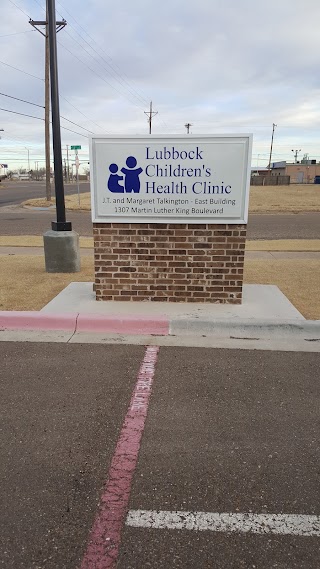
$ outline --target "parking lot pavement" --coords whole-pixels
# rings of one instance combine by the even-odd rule
[[[2,438],[0,473],[3,482],[0,488],[2,507],[0,566],[10,569],[141,569],[200,568],[227,569],[318,569],[320,565],[319,548],[320,526],[319,450],[317,442],[319,433],[319,374],[320,354],[193,348],[164,348],[117,345],[8,343],[0,343],[2,362],[2,397],[0,402]]]
[[[1,504],[0,567],[7,569],[68,569],[78,567],[83,555],[103,484],[144,352],[144,347],[29,343],[0,343],[1,363],[1,385],[0,416],[1,420],[0,499]]]
[[[134,479],[126,528],[123,533],[118,567],[122,569],[141,568],[248,568],[315,569],[320,567],[319,544],[320,528],[319,447],[319,354],[173,348],[162,348],[158,361],[153,393],[137,470]],[[234,514],[226,522],[222,513]]]

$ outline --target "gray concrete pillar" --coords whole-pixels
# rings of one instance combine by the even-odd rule
[[[44,242],[45,264],[46,272],[51,273],[72,273],[80,271],[80,260],[79,235],[73,231],[60,231],[48,230],[43,236]]]

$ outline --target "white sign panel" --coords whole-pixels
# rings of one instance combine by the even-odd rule
[[[247,223],[252,139],[251,135],[198,136],[193,135],[171,136],[150,136],[145,137],[137,136],[109,137],[95,136],[91,138],[90,150],[92,207],[92,218],[94,222],[181,223]]]

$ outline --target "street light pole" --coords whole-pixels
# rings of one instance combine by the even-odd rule
[[[55,182],[56,208],[56,221],[52,223],[52,230],[48,231],[44,234],[44,247],[46,271],[50,273],[72,273],[80,271],[80,260],[79,235],[72,230],[71,222],[66,222],[63,173],[61,139],[59,101],[57,57],[56,20],[55,0],[47,0],[48,16],[48,27],[50,58],[51,107],[52,113],[52,128]]]
[[[56,25],[56,19],[55,0],[48,0],[48,29],[49,39],[50,61],[51,104],[52,114],[52,126],[53,144],[54,164],[55,184],[56,206],[56,221],[52,223],[52,229],[56,231],[72,231],[72,223],[66,221],[64,189],[62,160],[61,139],[59,100],[58,79],[57,56]]]

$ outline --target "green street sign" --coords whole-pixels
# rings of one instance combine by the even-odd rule
[[[81,145],[73,145],[72,147],[71,145],[71,150],[79,150],[81,149]]]

